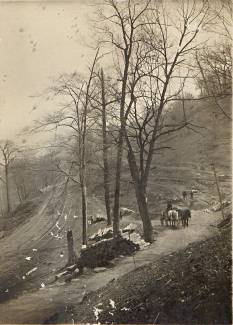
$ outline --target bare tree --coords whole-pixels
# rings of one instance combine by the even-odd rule
[[[110,196],[110,184],[108,156],[108,152],[107,133],[107,122],[106,103],[105,82],[104,73],[102,68],[100,74],[101,88],[102,108],[102,133],[103,153],[104,177],[104,189],[105,201],[107,220],[107,224],[111,226],[111,217]]]
[[[213,101],[215,105],[227,119],[231,120],[231,114],[225,110],[222,99],[232,97],[232,55],[231,51],[232,37],[231,28],[232,30],[232,2],[227,0],[220,0],[213,3],[211,3],[209,17],[210,15],[211,24],[207,27],[210,34],[216,39],[214,43],[205,46],[202,50],[195,53],[195,58],[198,74],[196,78],[197,84],[201,91],[201,98],[206,98]]]
[[[56,84],[52,89],[55,95],[64,97],[69,100],[63,106],[63,108],[48,116],[43,120],[38,122],[37,128],[49,128],[51,125],[53,130],[62,127],[72,130],[74,138],[76,139],[77,149],[74,153],[76,157],[76,165],[78,165],[79,173],[79,181],[73,177],[70,177],[69,172],[64,170],[61,166],[57,166],[60,171],[66,176],[69,176],[71,180],[79,183],[81,189],[82,201],[82,219],[83,223],[82,236],[82,242],[83,246],[87,246],[87,199],[86,176],[86,165],[87,135],[88,123],[87,119],[90,108],[89,107],[91,95],[91,86],[94,76],[94,71],[98,56],[98,49],[97,51],[90,69],[88,79],[79,79],[76,74],[69,76],[61,76]]]
[[[127,5],[126,8],[121,6],[116,0],[108,0],[104,2],[111,11],[108,17],[102,10],[100,13],[100,19],[104,21],[107,24],[98,28],[104,33],[104,42],[109,44],[113,47],[116,54],[116,59],[117,63],[116,68],[119,80],[119,93],[118,93],[120,113],[119,114],[119,133],[117,141],[117,153],[116,164],[115,185],[115,189],[113,213],[113,233],[116,238],[119,234],[119,219],[120,197],[121,174],[123,151],[124,136],[128,112],[126,112],[127,87],[129,72],[130,62],[134,46],[134,39],[136,31],[140,28],[140,19],[146,12],[151,1],[150,0],[141,6],[136,3],[133,6],[133,11],[131,11],[131,1],[127,1]]]
[[[18,149],[17,149],[12,141],[6,140],[7,141],[2,141],[0,145],[0,149],[2,157],[2,162],[1,160],[0,164],[4,169],[5,178],[3,179],[1,178],[5,185],[6,193],[7,213],[9,214],[11,211],[10,195],[9,180],[9,170],[11,165],[15,159],[16,158],[16,154],[18,151]]]
[[[111,163],[114,159],[112,155],[117,145],[117,134],[119,130],[119,119],[116,113],[117,109],[117,105],[119,101],[116,97],[117,90],[116,89],[116,84],[110,76],[104,74],[103,67],[96,74],[96,76],[91,97],[91,103],[92,111],[91,118],[93,127],[93,131],[96,135],[96,145],[95,154],[96,158],[94,163],[103,171],[103,178],[104,196],[107,220],[107,224],[110,225],[112,221],[111,215],[110,194],[111,174],[110,176]],[[102,156],[100,160],[98,153],[101,153]]]
[[[220,111],[227,119],[231,120],[230,114],[225,110],[223,104],[222,106],[221,100],[225,98],[230,98],[232,95],[232,66],[231,45],[226,43],[224,44],[219,44],[214,48],[207,47],[201,51],[197,52],[195,56],[196,63],[199,74],[196,79],[199,87],[201,91],[201,97],[205,97],[211,99],[213,99],[216,106]]]
[[[116,235],[119,228],[119,200],[121,165],[124,139],[127,145],[129,166],[134,183],[139,210],[143,223],[145,240],[151,242],[153,238],[152,227],[148,209],[146,190],[152,162],[156,149],[155,144],[162,136],[177,131],[190,123],[184,119],[180,125],[166,125],[164,119],[168,103],[179,96],[190,73],[188,62],[184,59],[197,49],[198,45],[195,40],[204,21],[209,6],[204,2],[200,4],[181,2],[181,6],[177,8],[177,23],[170,17],[169,13],[163,5],[153,7],[151,1],[141,4],[131,1],[121,4],[116,1],[106,1],[113,12],[108,15],[101,15],[109,24],[102,28],[108,41],[116,52],[115,65],[119,83],[120,109],[120,126],[118,142],[114,214],[114,227]],[[176,87],[177,79],[180,86]],[[170,91],[173,86],[173,92]]]

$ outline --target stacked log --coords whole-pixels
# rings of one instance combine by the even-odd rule
[[[85,267],[90,268],[103,267],[108,265],[111,260],[121,255],[131,255],[140,248],[138,244],[136,244],[129,240],[125,238],[120,237],[118,238],[112,238],[107,240],[103,240],[96,243],[92,245],[81,251],[80,257],[78,258],[77,265],[80,271]]]

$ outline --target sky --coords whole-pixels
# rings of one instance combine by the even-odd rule
[[[93,43],[92,17],[97,8],[92,4],[98,0],[54,1],[44,1],[40,2],[35,0],[21,1],[0,1],[0,140],[9,139],[21,141],[18,135],[23,128],[31,124],[38,118],[55,109],[55,104],[47,95],[40,96],[48,87],[52,86],[54,81],[60,74],[77,72],[83,74],[87,69],[88,65],[92,62],[95,52],[89,45]]]
[[[96,9],[86,1],[64,2],[66,1],[39,2],[35,1],[19,2],[0,2],[0,139],[15,139],[22,128],[30,124],[36,119],[53,108],[53,102],[44,96],[40,96],[43,91],[52,85],[53,81],[62,73],[84,72],[94,52],[87,44],[91,44],[92,36],[89,28],[90,24],[89,18]]]

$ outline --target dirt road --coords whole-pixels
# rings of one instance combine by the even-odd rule
[[[158,232],[157,239],[154,243],[143,250],[138,252],[132,257],[124,257],[117,260],[115,267],[100,273],[91,273],[85,274],[79,278],[74,280],[70,283],[57,283],[41,288],[38,287],[28,292],[22,292],[17,298],[9,300],[0,305],[0,323],[41,323],[48,318],[60,307],[68,304],[77,303],[83,299],[84,295],[89,292],[94,291],[105,285],[110,281],[119,277],[131,271],[135,268],[154,261],[163,255],[169,254],[188,245],[190,243],[204,239],[210,236],[216,229],[210,225],[215,223],[219,217],[217,213],[204,214],[200,211],[193,211],[192,217],[189,228],[176,230],[168,229],[160,232],[161,228],[158,223],[158,221],[154,221],[154,227]]]

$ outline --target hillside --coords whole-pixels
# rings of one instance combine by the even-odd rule
[[[80,205],[81,196],[73,186],[68,187],[68,194],[64,189],[64,183],[51,187],[45,193],[41,194],[33,204],[28,203],[23,206],[19,206],[9,223],[8,227],[2,232],[1,245],[0,288],[0,301],[5,301],[17,295],[24,290],[39,288],[43,282],[49,282],[54,279],[54,273],[63,267],[66,263],[68,259],[67,254],[67,246],[66,233],[68,229],[72,229],[73,233],[76,253],[80,251],[81,245],[81,203]],[[90,198],[89,202],[89,213],[94,215],[98,214],[104,214],[104,205],[96,198]],[[35,271],[30,273],[31,269]],[[27,276],[28,271],[30,275]]]
[[[139,268],[106,286],[94,293],[88,294],[81,303],[70,306],[65,313],[59,312],[48,322],[70,322],[72,317],[74,322],[91,323],[95,322],[121,324],[135,323],[162,324],[174,323],[217,324],[228,324],[232,323],[231,312],[231,246],[230,242],[231,230],[229,226],[227,229],[220,230],[218,234],[207,240],[191,244],[186,248],[175,253],[163,257],[147,266]]]
[[[166,205],[167,199],[181,199],[183,190],[198,189],[202,194],[203,200],[197,202],[193,208],[204,209],[214,200],[218,200],[218,197],[211,163],[214,163],[219,180],[223,199],[227,199],[231,200],[231,130],[231,122],[224,117],[214,103],[207,101],[189,101],[185,103],[186,109],[187,120],[192,122],[196,126],[191,130],[186,128],[165,139],[164,144],[172,149],[163,150],[154,156],[148,186],[148,202],[152,218],[157,217]],[[126,158],[123,165],[122,186],[122,205],[134,209],[137,205]],[[182,116],[182,109],[181,104],[177,104],[177,106],[170,115],[171,121],[176,122],[180,121]],[[222,103],[226,111],[231,112],[231,104],[230,100],[224,100]],[[97,189],[100,194],[102,193],[102,182],[100,178]]]
[[[181,305],[174,301],[178,289],[171,284],[180,282],[180,272],[184,271],[175,267],[180,264],[185,269],[189,264],[191,251],[196,265],[203,264],[203,273],[206,268],[214,269],[219,276],[225,272],[221,265],[229,260],[230,239],[228,234],[225,238],[221,235],[202,243],[195,243],[210,236],[213,222],[219,218],[219,213],[204,214],[204,210],[209,209],[218,198],[212,169],[209,163],[214,162],[219,178],[221,191],[224,199],[231,200],[231,163],[230,154],[231,132],[230,124],[220,115],[216,118],[215,113],[211,116],[212,108],[209,104],[201,102],[189,111],[194,123],[206,127],[201,129],[202,135],[190,130],[183,130],[174,137],[166,139],[173,150],[167,150],[155,156],[148,186],[148,201],[156,240],[145,255],[143,251],[136,254],[137,267],[155,261],[152,265],[135,271],[135,277],[126,273],[134,269],[132,257],[128,261],[125,257],[117,261],[113,268],[96,275],[90,270],[81,278],[69,285],[65,283],[54,283],[55,274],[64,267],[67,261],[67,248],[66,233],[68,229],[73,229],[75,252],[79,254],[81,246],[81,194],[78,186],[70,182],[66,190],[64,183],[50,185],[39,194],[18,207],[6,223],[0,239],[1,251],[0,262],[0,299],[2,303],[1,316],[5,323],[20,322],[25,323],[36,322],[40,323],[47,319],[52,322],[58,310],[66,309],[68,297],[71,305],[75,308],[77,301],[81,301],[91,290],[97,290],[114,278],[126,274],[116,285],[111,293],[111,299],[118,301],[119,291],[123,298],[128,291],[124,281],[129,281],[129,287],[133,290],[137,283],[132,282],[144,272],[151,284],[155,279],[153,274],[161,272],[161,278],[166,270],[171,270],[168,276],[172,280],[167,284],[167,279],[162,280],[161,285],[155,281],[155,288],[161,291],[164,301],[170,301],[171,305],[162,307],[151,292],[151,305],[144,307],[145,301],[137,301],[138,297],[132,296],[133,305],[142,304],[143,308],[149,308],[150,313],[155,319],[159,313],[160,321],[167,322],[171,319],[181,322],[171,307],[173,303],[183,316],[195,306],[185,305],[188,309],[179,309]],[[169,198],[177,204],[190,207],[194,216],[188,230],[180,229],[166,229],[160,226],[159,216]],[[105,215],[102,174],[94,163],[88,170],[88,216]],[[121,206],[137,211],[137,204],[126,160],[123,160]],[[229,322],[229,314],[224,319],[223,314],[228,312],[229,301],[225,300],[227,310],[221,309],[221,319],[214,314],[203,314],[206,320],[214,319]],[[183,201],[181,192],[193,188],[199,190],[192,200]],[[134,215],[130,219],[126,218],[121,221],[122,226],[135,222],[141,231],[140,215]],[[185,247],[190,243],[194,243],[187,250],[179,251],[172,256],[168,255],[157,269],[157,259]],[[87,227],[89,235],[105,226],[105,222]],[[145,322],[152,322],[155,320],[145,318],[145,310],[138,313],[138,320]],[[148,292],[139,287],[140,292],[148,303]],[[219,285],[229,288],[229,281],[227,277]],[[209,304],[206,294],[213,291],[203,291],[203,301]],[[120,322],[124,323],[121,312],[114,314]],[[67,315],[62,312],[57,319],[63,322]],[[212,299],[209,307],[215,310],[212,305],[222,302]],[[211,272],[212,280],[205,277],[205,283],[212,284],[207,281],[217,280]],[[187,268],[187,281],[199,280],[188,277],[191,270]],[[221,245],[225,246],[222,260],[219,256],[221,253]],[[159,309],[167,307],[172,313],[167,313]],[[168,295],[173,288],[175,293],[172,298]],[[83,310],[90,308],[84,300]],[[75,309],[76,317],[80,323],[79,312]],[[163,285],[168,287],[169,291],[163,292]],[[110,315],[103,313],[103,321]],[[197,314],[193,313],[194,319],[198,319],[198,308]],[[128,304],[122,300],[122,308]],[[184,282],[183,286],[187,286],[190,282]],[[191,292],[187,292],[187,297],[191,297]],[[132,312],[128,316],[134,320]],[[111,190],[113,194],[114,187],[112,182]],[[98,301],[96,294],[91,295]],[[156,316],[151,310],[157,310]],[[179,294],[186,289],[182,287]],[[217,269],[212,267],[216,262]],[[111,173],[112,181],[115,173]],[[7,313],[8,308],[11,312]]]

